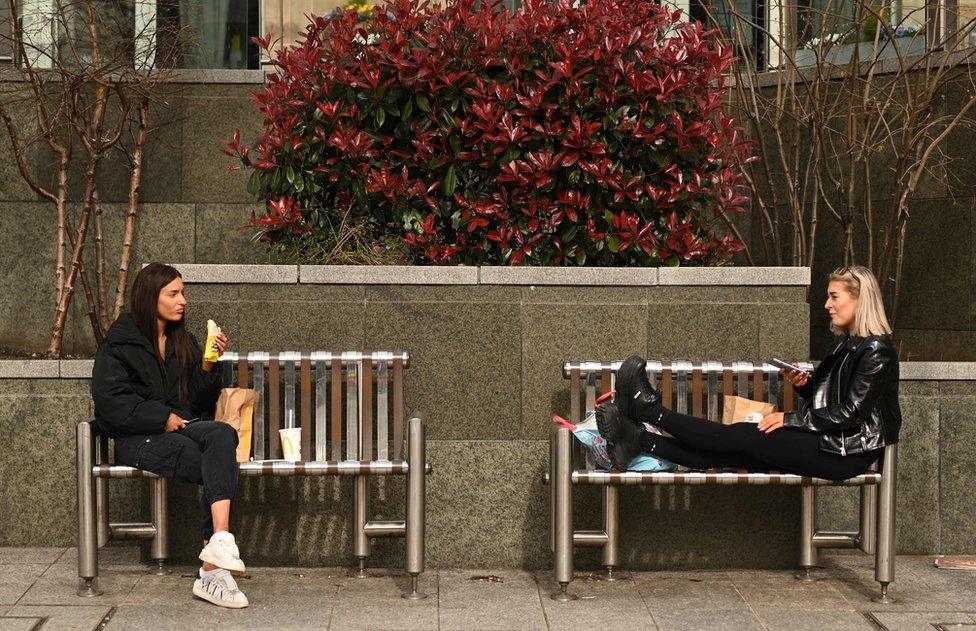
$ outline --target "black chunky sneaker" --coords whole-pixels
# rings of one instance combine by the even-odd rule
[[[651,385],[647,377],[645,360],[637,355],[631,355],[621,365],[616,373],[615,385],[616,395],[614,400],[622,414],[637,423],[649,421],[661,404],[661,398],[659,394]]]
[[[612,403],[608,403],[597,406],[595,414],[599,432],[607,442],[608,453],[615,468],[619,471],[626,471],[629,463],[641,452],[640,439],[640,430],[634,423],[630,422],[622,416],[616,404]]]

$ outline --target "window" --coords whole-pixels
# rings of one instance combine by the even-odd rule
[[[683,10],[690,18],[717,26],[732,43],[739,57],[749,55],[757,70],[776,69],[786,64],[785,55],[791,55],[797,66],[802,67],[822,62],[837,66],[845,65],[855,56],[861,60],[913,55],[934,49],[958,49],[976,45],[976,0],[669,0],[669,4]]]
[[[258,49],[250,40],[259,33],[260,14],[258,0],[95,0],[99,51],[103,58],[130,63],[137,68],[164,66],[180,68],[237,69],[259,68]],[[17,57],[38,68],[52,68],[55,63],[80,64],[90,63],[95,50],[88,29],[86,3],[75,0],[23,0],[18,18],[23,46]]]

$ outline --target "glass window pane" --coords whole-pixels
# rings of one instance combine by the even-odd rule
[[[218,68],[241,69],[257,67],[254,51],[249,39],[257,34],[257,0],[185,0],[180,3],[179,17],[181,26],[188,30],[189,42],[184,48],[181,66],[187,68]]]
[[[877,2],[866,0],[799,0],[803,3],[798,8],[798,49],[795,62],[801,66],[823,63],[838,66],[848,64],[855,57],[860,60],[892,57],[923,53],[926,49],[925,21],[926,17],[925,0],[884,0]]]

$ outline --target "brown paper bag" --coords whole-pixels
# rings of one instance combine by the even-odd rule
[[[776,405],[768,402],[760,402],[737,396],[728,395],[724,396],[722,424],[729,424],[738,423],[744,421],[747,415],[752,412],[759,412],[765,415],[770,414],[776,411]]]
[[[259,396],[259,392],[253,389],[239,388],[223,388],[216,404],[215,420],[227,423],[237,430],[239,441],[237,449],[237,462],[248,462],[250,458],[252,426],[253,411]]]

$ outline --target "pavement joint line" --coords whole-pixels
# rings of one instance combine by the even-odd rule
[[[873,612],[865,611],[859,612],[867,621],[867,622],[880,631],[888,631],[886,627],[876,617]]]
[[[634,586],[634,590],[638,595],[642,602],[648,614],[655,629],[660,630],[660,626],[657,622],[652,610],[646,600],[645,596],[642,594],[635,581],[633,581],[632,577],[628,577],[630,581]]]
[[[746,605],[749,610],[764,630],[769,631],[769,628],[766,624],[765,620],[741,592],[735,580],[729,582]]]
[[[118,608],[113,605],[102,619],[96,626],[93,631],[103,631],[114,616]]]
[[[536,585],[536,591],[539,598],[539,604],[542,612],[543,620],[547,630],[550,630],[551,628],[546,612],[544,598],[542,591],[542,585],[539,579],[537,572],[532,572],[531,575]]]

